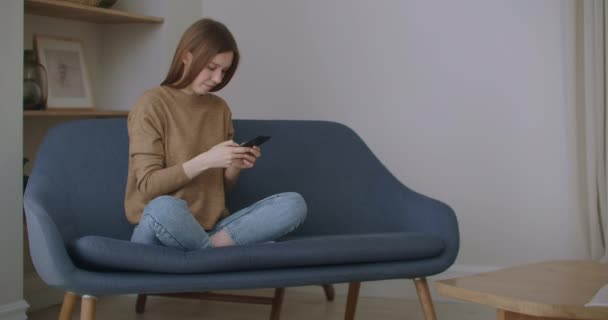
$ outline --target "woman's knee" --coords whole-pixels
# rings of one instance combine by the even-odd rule
[[[167,195],[163,195],[153,199],[145,206],[143,211],[143,215],[148,215],[152,217],[156,220],[165,220],[166,216],[174,218],[183,215],[189,215],[189,209],[185,201],[176,197]]]
[[[156,238],[165,246],[177,248],[181,250],[191,250],[205,248],[210,245],[209,237],[190,212],[187,204],[184,200],[171,196],[160,196],[150,201],[144,209],[144,217],[141,219],[148,219],[149,223],[149,228],[154,231]]]
[[[279,194],[284,204],[287,208],[286,212],[291,216],[295,224],[298,225],[302,223],[306,218],[308,211],[306,202],[302,195],[296,192],[287,192]]]

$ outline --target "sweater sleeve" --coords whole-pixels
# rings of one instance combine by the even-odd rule
[[[151,97],[144,94],[140,99],[133,110],[129,115],[128,121],[129,143],[129,156],[136,180],[136,186],[139,192],[143,194],[147,199],[152,199],[159,196],[171,193],[180,188],[190,181],[183,169],[183,164],[180,163],[170,167],[166,167],[166,156],[164,146],[163,116],[159,108],[155,108],[154,104],[159,102]]]

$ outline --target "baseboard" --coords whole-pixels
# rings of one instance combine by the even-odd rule
[[[0,305],[0,320],[23,320],[27,319],[26,312],[29,306],[25,300],[21,300],[8,304]]]
[[[61,303],[63,299],[64,292],[55,288],[47,286],[35,271],[24,274],[24,297],[30,305],[29,312],[40,310]]]
[[[418,298],[415,287],[412,280],[406,279],[397,279],[393,280],[371,281],[362,283],[360,290],[360,297],[385,298],[390,298],[412,300],[417,300]],[[456,300],[451,299],[438,295],[435,288],[434,281],[439,280],[465,276],[474,274],[494,271],[499,269],[498,267],[454,265],[443,273],[427,278],[432,296],[435,301],[445,301],[456,302]],[[289,291],[315,292],[323,295],[323,289],[319,286],[305,286],[303,287],[297,287],[289,288]],[[335,294],[346,295],[348,290],[348,284],[334,284]]]

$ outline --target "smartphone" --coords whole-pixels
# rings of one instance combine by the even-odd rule
[[[259,146],[270,139],[272,137],[268,136],[258,136],[254,138],[240,144],[240,146],[244,147],[248,147]]]

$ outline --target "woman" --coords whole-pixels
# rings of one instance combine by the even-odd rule
[[[239,62],[239,52],[233,36],[223,24],[210,19],[203,19],[196,22],[185,31],[176,50],[168,75],[159,87],[148,90],[140,97],[128,117],[129,145],[129,164],[125,203],[126,214],[129,221],[136,224],[131,240],[138,243],[162,245],[183,250],[192,250],[233,245],[240,245],[274,240],[293,230],[305,219],[307,208],[304,200],[299,194],[291,192],[274,195],[230,215],[225,206],[225,192],[235,185],[241,170],[253,168],[261,155],[260,147],[242,147],[232,141],[234,134],[230,109],[223,99],[211,93],[222,89],[234,75]]]

